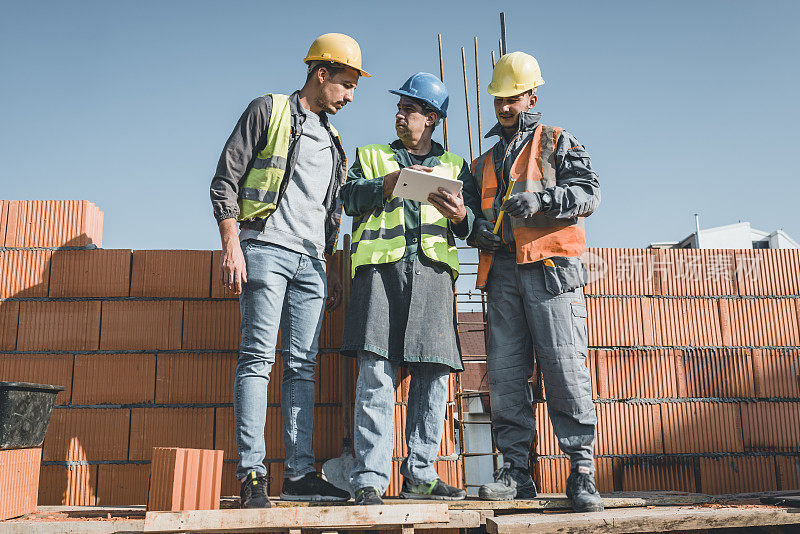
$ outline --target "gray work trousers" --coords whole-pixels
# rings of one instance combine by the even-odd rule
[[[507,253],[497,252],[487,283],[488,310],[488,334],[487,354],[492,426],[497,446],[506,461],[524,469],[528,468],[530,447],[534,434],[535,422],[528,380],[532,376],[535,353],[543,377],[548,412],[561,450],[569,456],[572,468],[587,467],[594,471],[593,450],[597,419],[591,396],[590,375],[586,366],[587,346],[586,309],[582,287],[552,294],[563,290],[557,278],[575,278],[559,273],[557,268],[546,267],[540,262],[517,265],[515,258]]]

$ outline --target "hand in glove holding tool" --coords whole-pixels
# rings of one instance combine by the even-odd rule
[[[530,217],[542,210],[542,203],[540,197],[536,193],[530,192],[523,192],[511,195],[501,206],[501,211],[507,212],[509,216],[521,218],[525,218]]]

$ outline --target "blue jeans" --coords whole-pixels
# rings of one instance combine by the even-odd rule
[[[234,412],[239,460],[236,477],[242,478],[252,471],[266,476],[264,431],[266,422],[267,390],[271,368],[274,363],[278,328],[281,327],[283,351],[283,375],[281,405],[284,426],[285,460],[284,477],[296,477],[315,471],[312,443],[315,383],[315,369],[319,335],[324,312],[326,289],[326,274],[324,261],[271,244],[246,239],[242,244],[248,278],[240,297],[241,321],[241,343],[234,384]]]
[[[351,484],[355,490],[370,486],[376,488],[379,494],[383,494],[389,486],[395,433],[395,391],[400,361],[392,361],[367,351],[363,351],[358,354],[359,372],[356,388],[356,399],[354,413],[354,445],[355,459],[351,472]],[[432,481],[439,478],[434,465],[442,437],[446,407],[450,367],[435,363],[410,364],[411,378],[405,432],[409,454],[401,464],[400,472],[411,484],[420,484]]]

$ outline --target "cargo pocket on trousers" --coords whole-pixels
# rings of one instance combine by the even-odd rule
[[[573,339],[575,352],[586,358],[588,351],[587,326],[587,310],[584,302],[571,302],[573,333]]]
[[[541,261],[544,276],[545,286],[550,294],[557,296],[584,286],[586,283],[586,269],[582,262],[579,258],[558,257],[553,257]]]

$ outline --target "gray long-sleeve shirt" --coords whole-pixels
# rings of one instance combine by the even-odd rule
[[[589,155],[577,139],[566,131],[562,131],[555,149],[556,185],[545,190],[551,197],[551,201],[542,207],[542,213],[555,219],[568,219],[592,214],[600,203],[600,187],[597,175],[591,166]],[[541,112],[522,112],[519,118],[519,130],[521,136],[515,140],[509,150],[509,142],[503,135],[502,126],[498,123],[485,135],[486,139],[497,135],[500,139],[491,149],[493,162],[498,182],[496,197],[502,199],[505,195],[511,167],[521,152],[531,140],[541,118]],[[464,190],[464,202],[473,209],[478,218],[484,218],[481,209],[481,192],[478,182],[471,174],[465,181]],[[515,243],[511,224],[502,224],[502,236],[503,242],[513,247]],[[503,159],[508,149],[509,153],[503,166]],[[487,157],[488,151],[478,158]],[[504,173],[500,179],[501,169]],[[476,166],[482,168],[482,164]]]
[[[214,215],[218,222],[228,218],[236,218],[239,214],[238,197],[241,186],[257,155],[264,148],[272,109],[272,95],[254,98],[240,118],[224,147],[210,189],[210,193]],[[346,177],[347,166],[345,153],[337,137],[333,135],[327,117],[323,113],[318,120],[330,136],[333,161],[328,176],[316,176],[316,186],[321,188],[324,224],[325,252],[331,255],[335,250],[338,236],[342,207],[339,192]],[[284,202],[289,183],[299,178],[295,176],[298,159],[305,157],[301,142],[308,113],[299,102],[299,95],[296,91],[289,98],[291,114],[291,134],[286,174],[278,198],[278,209],[302,214],[306,208],[291,200]],[[311,243],[315,230],[308,228],[308,235],[295,235],[306,233],[295,226],[292,235],[277,244],[289,247],[294,243],[296,251],[317,256],[317,247]],[[241,222],[241,229],[250,237],[261,234],[266,224],[264,218]],[[315,197],[308,202],[317,203],[319,199]],[[303,199],[303,194],[289,196]]]

